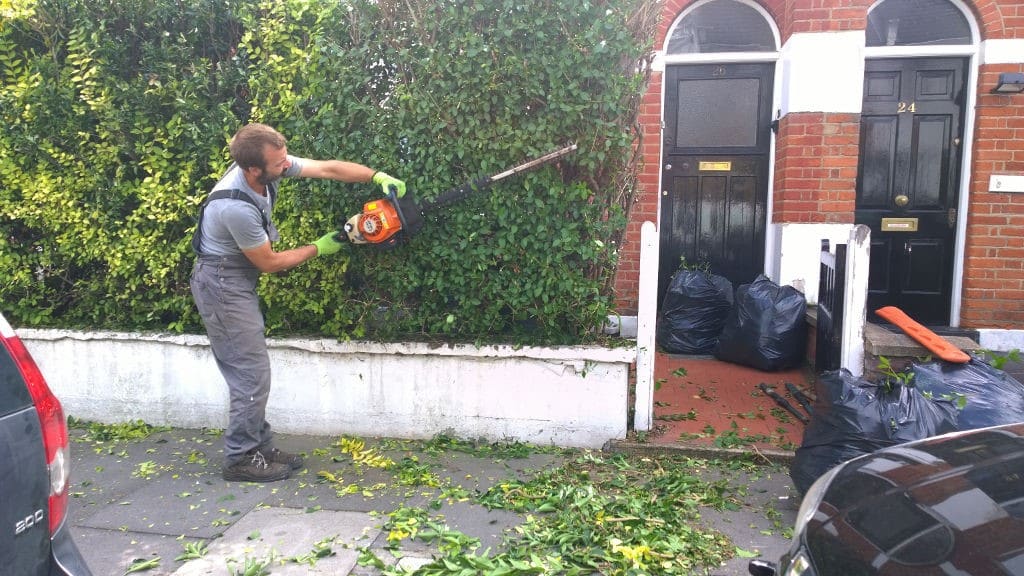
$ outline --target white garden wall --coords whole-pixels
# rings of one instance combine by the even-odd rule
[[[428,438],[443,432],[462,438],[508,440],[579,447],[599,447],[609,440],[625,438],[627,427],[627,391],[630,365],[636,358],[635,347],[609,349],[597,347],[526,348],[405,343],[340,342],[323,339],[270,339],[273,384],[267,418],[276,431],[297,434],[374,436],[400,438]],[[108,424],[140,420],[155,425],[222,428],[227,424],[227,391],[204,336],[137,334],[22,329],[18,332],[69,416]]]

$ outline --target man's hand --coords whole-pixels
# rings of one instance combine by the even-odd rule
[[[324,235],[312,243],[317,249],[317,256],[334,254],[338,252],[343,245],[341,238],[341,233],[337,231],[333,231]]]
[[[406,186],[404,182],[393,177],[383,172],[377,171],[372,178],[373,183],[381,185],[385,196],[389,194],[390,188],[393,185],[396,189],[396,197],[400,198],[403,197],[406,191]]]

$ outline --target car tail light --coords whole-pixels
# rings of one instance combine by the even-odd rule
[[[50,479],[49,504],[49,527],[51,535],[57,530],[65,518],[68,502],[69,458],[69,442],[67,426],[61,404],[49,388],[42,374],[26,348],[4,319],[0,315],[0,336],[25,380],[30,394],[33,399],[40,420]]]

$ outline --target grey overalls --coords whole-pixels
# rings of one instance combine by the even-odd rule
[[[237,462],[250,450],[259,449],[265,452],[273,446],[271,428],[265,417],[271,382],[271,370],[264,332],[264,321],[256,291],[260,272],[244,256],[198,256],[194,266],[190,284],[197,307],[205,325],[216,363],[228,386],[230,398],[228,427],[224,434],[226,467]]]
[[[271,369],[265,337],[264,322],[256,289],[261,272],[243,254],[215,255],[199,253],[200,239],[210,231],[203,229],[204,201],[193,244],[197,254],[190,281],[191,290],[199,312],[203,320],[217,365],[229,388],[229,423],[224,435],[225,449],[225,466],[230,466],[256,448],[266,453],[273,448],[271,427],[265,418],[271,383]],[[269,218],[269,211],[247,200],[259,209],[263,218],[263,227],[272,241],[277,239],[277,232]],[[217,200],[223,202],[239,202],[238,190],[232,190],[234,200]],[[276,196],[276,187],[270,187],[271,197]]]

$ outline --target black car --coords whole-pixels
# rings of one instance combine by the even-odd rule
[[[53,575],[75,576],[92,575],[72,539],[65,522],[68,505],[69,449],[68,429],[61,404],[51,391],[34,361],[5,318],[0,314],[0,447],[0,517],[3,521],[0,536],[0,573],[22,576]]]
[[[817,480],[806,493],[797,517],[792,546],[777,565],[757,560],[748,566],[754,576],[899,575],[1024,575],[1024,423],[946,434],[883,449],[839,465]]]

